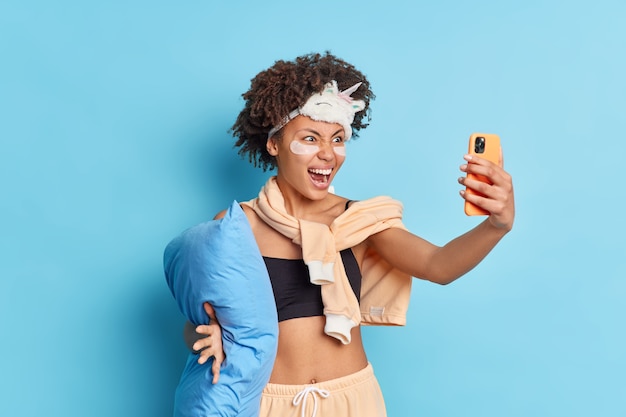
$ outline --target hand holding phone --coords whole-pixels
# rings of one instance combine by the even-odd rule
[[[495,134],[478,133],[474,133],[470,136],[468,148],[468,153],[488,160],[498,165],[502,166],[502,154],[500,140],[499,136]],[[488,215],[491,213],[465,200],[464,208],[466,215],[470,216],[481,215]],[[488,179],[484,176],[470,173],[468,173],[466,178],[477,180],[486,183],[490,183]],[[466,187],[466,193],[478,195],[482,194],[470,188]]]

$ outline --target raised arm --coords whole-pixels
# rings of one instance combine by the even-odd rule
[[[465,156],[467,163],[460,167],[461,171],[483,175],[490,179],[491,185],[459,177],[459,183],[482,193],[484,197],[461,192],[462,197],[491,213],[487,219],[468,232],[439,247],[407,231],[393,228],[384,231],[370,237],[367,243],[391,264],[413,276],[441,284],[448,284],[473,269],[512,228],[515,216],[514,195],[511,176],[499,166],[479,157]]]

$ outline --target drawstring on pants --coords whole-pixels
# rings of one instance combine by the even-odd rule
[[[302,403],[301,408],[301,416],[305,417],[305,409],[308,393],[312,396],[314,401],[313,410],[311,417],[315,417],[317,410],[318,395],[323,398],[327,398],[331,395],[329,391],[312,386],[308,386],[294,396],[292,403],[295,407]]]

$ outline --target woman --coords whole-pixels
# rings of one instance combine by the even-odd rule
[[[310,415],[318,413],[323,416],[386,416],[382,395],[363,347],[359,323],[403,324],[409,290],[404,277],[415,277],[447,285],[475,267],[514,225],[514,197],[511,177],[499,166],[481,158],[466,156],[460,171],[487,176],[491,185],[460,177],[459,183],[482,193],[483,197],[460,191],[464,199],[488,211],[491,215],[478,226],[440,248],[406,230],[401,223],[401,205],[391,199],[381,198],[355,202],[330,192],[330,186],[346,158],[345,142],[367,125],[368,106],[374,95],[365,76],[345,61],[328,53],[306,55],[289,62],[279,61],[253,78],[250,90],[243,95],[245,106],[233,127],[240,153],[264,170],[277,168],[277,175],[269,180],[257,198],[242,205],[269,271],[279,315],[279,336],[277,357],[261,403],[261,416]],[[218,317],[212,317],[211,326],[186,327],[186,340],[193,349],[201,352],[199,362],[203,363],[214,356],[214,382],[219,378],[219,367],[224,359]],[[381,287],[394,282],[395,290],[384,289],[388,300],[380,301]],[[374,303],[364,308],[365,298],[377,298]],[[369,278],[377,271],[377,278]]]

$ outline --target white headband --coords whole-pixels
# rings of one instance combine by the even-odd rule
[[[307,116],[313,120],[340,124],[344,129],[346,141],[350,139],[352,135],[352,130],[351,125],[354,120],[354,116],[356,112],[361,111],[365,108],[365,102],[362,100],[354,100],[350,96],[362,83],[360,82],[343,91],[339,92],[337,82],[333,80],[332,82],[326,84],[323,91],[315,94],[308,99],[303,106],[294,110],[287,115],[281,123],[270,130],[268,134],[268,139],[285,126],[290,121],[299,115]]]

